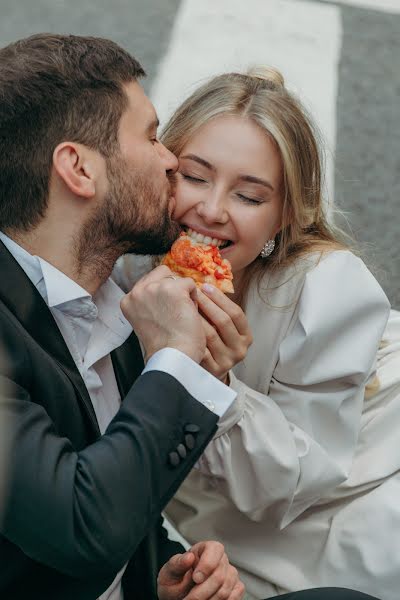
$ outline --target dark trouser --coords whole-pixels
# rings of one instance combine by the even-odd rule
[[[276,597],[276,600],[378,600],[378,599],[364,593],[342,588],[314,588],[316,589],[305,590],[297,592],[293,592]]]

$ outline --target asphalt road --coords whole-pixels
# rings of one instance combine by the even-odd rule
[[[248,0],[244,3],[236,0],[67,0],[0,0],[0,45],[39,31],[53,31],[109,37],[122,44],[142,62],[148,74],[145,86],[163,115],[167,115],[169,109],[189,86],[217,69],[246,67],[247,63],[275,64],[283,70],[286,78],[312,109],[327,141],[328,151],[328,189],[337,207],[344,212],[363,253],[394,305],[400,309],[400,269],[399,246],[400,216],[400,0]]]

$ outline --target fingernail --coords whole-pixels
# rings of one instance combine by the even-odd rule
[[[203,290],[207,293],[212,294],[214,292],[215,288],[210,284],[206,283],[202,285],[202,290]]]
[[[198,571],[196,572],[195,572],[193,576],[193,580],[196,584],[200,584],[204,582],[205,578],[205,576],[202,572]]]

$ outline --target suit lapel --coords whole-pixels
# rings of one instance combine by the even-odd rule
[[[44,300],[18,263],[12,256],[2,242],[0,242],[0,272],[2,276],[0,284],[0,298],[25,329],[48,354],[56,361],[72,383],[91,422],[98,433],[99,430],[94,410],[87,389],[64,340],[59,330],[58,326]]]

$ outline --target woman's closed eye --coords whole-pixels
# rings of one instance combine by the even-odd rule
[[[249,204],[257,205],[265,202],[265,199],[254,197],[247,196],[241,193],[237,192],[236,194],[239,199]]]
[[[191,175],[184,173],[181,172],[180,175],[186,180],[193,183],[206,183],[206,180],[202,178]]]

